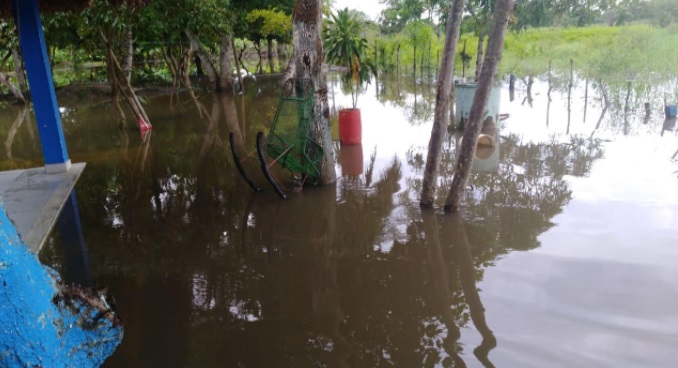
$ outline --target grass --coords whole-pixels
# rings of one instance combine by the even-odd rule
[[[548,70],[550,60],[556,73],[565,74],[569,73],[569,61],[573,59],[575,72],[580,76],[610,84],[624,83],[628,81],[655,81],[660,83],[675,79],[678,74],[678,34],[675,28],[657,28],[642,24],[621,27],[595,26],[579,28],[552,28],[532,29],[518,34],[512,33],[508,35],[501,67],[502,73],[513,73],[520,77],[544,75]]]

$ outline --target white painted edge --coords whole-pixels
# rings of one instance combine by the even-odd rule
[[[68,172],[70,169],[72,165],[71,166],[71,161],[70,159],[63,163],[53,164],[46,164],[45,166],[45,170],[47,174],[51,174]]]

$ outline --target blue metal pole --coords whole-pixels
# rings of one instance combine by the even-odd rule
[[[12,6],[14,17],[17,27],[21,49],[23,53],[30,91],[33,102],[43,153],[46,171],[50,173],[69,171],[70,162],[65,141],[47,52],[47,48],[44,38],[38,4],[38,0],[12,0]]]

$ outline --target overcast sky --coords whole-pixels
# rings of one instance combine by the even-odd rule
[[[380,4],[378,0],[334,0],[334,9],[342,9],[346,8],[359,10],[367,14],[371,19],[376,21],[381,11],[384,7],[384,5]]]

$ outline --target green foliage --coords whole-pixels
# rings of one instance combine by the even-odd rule
[[[387,3],[387,8],[382,12],[381,19],[381,23],[382,31],[388,33],[396,33],[402,31],[409,22],[419,20],[425,9],[424,5],[421,0],[385,0],[381,2]]]
[[[258,9],[252,11],[247,14],[246,19],[249,25],[250,30],[250,34],[255,34],[262,39],[274,39],[282,43],[288,43],[291,41],[292,25],[292,20],[291,16],[281,11],[276,10]]]
[[[377,62],[379,70],[394,72],[398,66],[398,59],[400,63],[401,71],[411,72],[412,68],[407,66],[412,66],[416,60],[417,66],[420,67],[422,55],[424,56],[424,67],[428,69],[429,65],[433,70],[437,69],[436,59],[442,51],[444,44],[444,38],[436,36],[435,27],[425,21],[418,21],[409,23],[403,32],[391,35],[382,36],[377,39],[377,44],[379,48],[379,58]],[[374,51],[368,57],[373,58]]]
[[[357,18],[355,14],[347,9],[337,11],[325,24],[324,32],[324,48],[326,55],[326,61],[331,64],[345,67],[347,70],[344,75],[344,79],[351,87],[354,108],[356,107],[358,91],[365,82],[369,82],[371,74],[374,74],[374,65],[363,57],[366,53],[368,48],[367,41],[362,32],[365,23]]]
[[[670,29],[653,28],[647,25],[636,25],[620,27],[596,26],[581,28],[532,29],[518,34],[509,34],[506,39],[501,68],[502,72],[515,74],[519,77],[542,75],[547,72],[549,62],[552,62],[554,73],[564,75],[569,74],[569,60],[573,59],[575,71],[578,75],[610,85],[623,84],[629,81],[642,81],[657,82],[674,79],[678,72],[678,47],[678,35]]]
[[[654,0],[648,3],[648,16],[652,23],[661,27],[666,27],[673,23],[678,21],[678,5],[675,0]]]
[[[515,21],[513,25],[513,30],[523,30],[530,27],[565,26],[581,27],[593,24],[606,24],[610,26],[626,24],[643,20],[659,25],[665,26],[678,19],[675,1],[671,0],[598,0],[577,1],[569,0],[517,0],[516,4]]]
[[[226,0],[155,0],[139,10],[138,19],[138,27],[144,30],[138,33],[148,42],[175,42],[184,41],[184,30],[189,29],[199,35],[201,40],[205,42],[217,42],[222,34],[231,32],[233,21],[229,6],[230,2]]]

